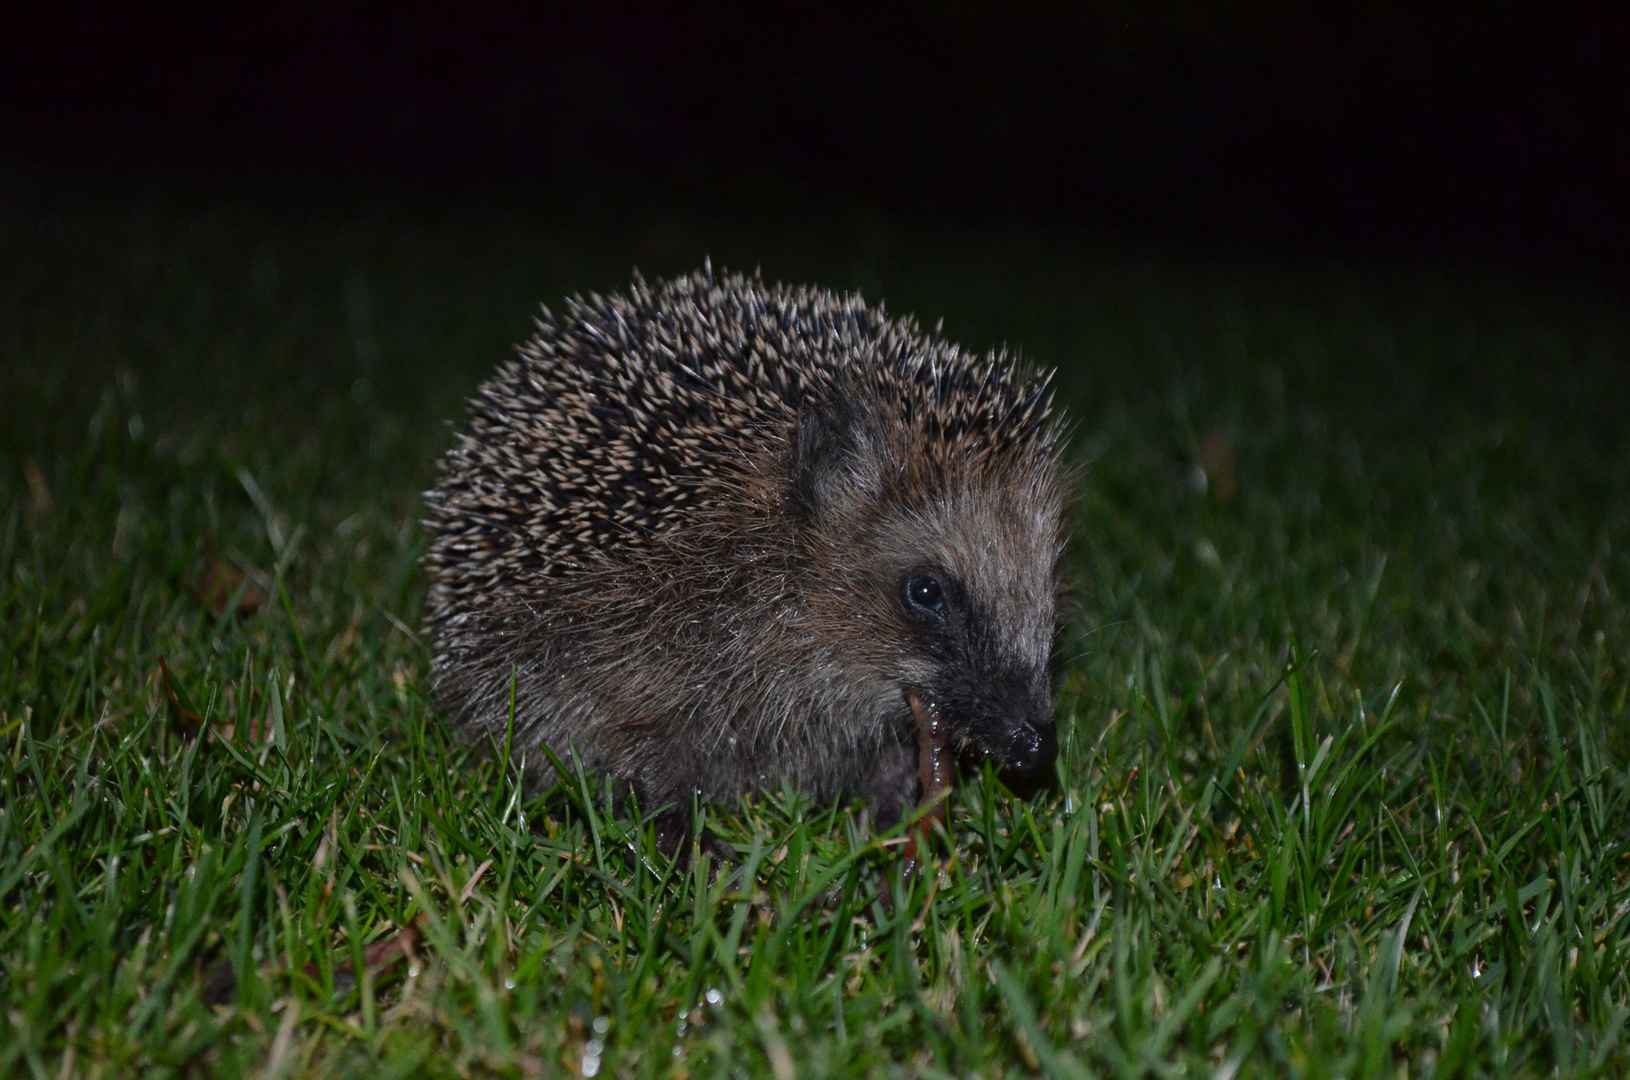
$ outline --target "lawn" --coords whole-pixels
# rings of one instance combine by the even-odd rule
[[[1630,308],[1622,291],[1565,280],[1442,269],[1159,258],[1020,229],[909,227],[839,205],[802,213],[629,210],[610,201],[571,215],[499,207],[252,198],[212,203],[30,191],[0,211],[0,1076],[529,1076],[1294,1076],[1623,1075],[1630,1069],[1630,732]],[[1060,758],[1055,783],[1017,795],[990,769],[964,765],[938,870],[900,882],[894,847],[868,835],[850,807],[815,806],[788,790],[706,813],[742,857],[736,875],[672,868],[628,809],[606,812],[593,776],[550,792],[523,790],[489,747],[461,745],[427,704],[418,502],[464,396],[525,332],[536,303],[695,266],[706,253],[717,264],[862,291],[974,347],[1010,342],[1059,372],[1082,476],[1069,561],[1074,603],[1059,655]]]

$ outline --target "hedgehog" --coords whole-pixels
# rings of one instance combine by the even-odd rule
[[[977,355],[853,295],[703,269],[687,276],[569,300],[561,319],[544,308],[533,336],[472,397],[428,502],[426,625],[437,708],[466,733],[510,746],[535,780],[572,756],[655,812],[657,845],[670,854],[692,835],[694,807],[788,784],[823,802],[864,799],[874,830],[892,829],[924,793],[938,796],[942,739],[959,755],[985,755],[1025,777],[1050,771],[1057,751],[1049,668],[1059,603],[1067,482],[1048,372],[1029,368],[1002,350]]]

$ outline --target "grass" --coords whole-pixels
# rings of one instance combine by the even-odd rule
[[[179,208],[171,204],[33,197],[0,216],[0,1075],[33,1077],[138,1075],[1109,1076],[1623,1075],[1630,1066],[1630,741],[1625,724],[1630,650],[1630,332],[1621,295],[1582,286],[1386,268],[1179,263],[1100,255],[1017,231],[902,231],[860,214],[729,223],[704,216],[609,215],[568,223],[504,210]],[[461,396],[523,334],[534,302],[694,265],[705,251],[722,263],[879,294],[974,346],[1009,340],[1058,367],[1087,474],[1075,518],[1075,615],[1063,646],[1058,782],[1022,799],[988,771],[966,770],[954,792],[950,855],[938,873],[899,883],[892,852],[858,829],[851,808],[814,806],[783,790],[707,815],[743,855],[742,875],[713,881],[656,859],[638,818],[601,813],[592,777],[550,793],[517,790],[515,773],[451,737],[426,703],[416,507]],[[248,618],[199,590],[210,543],[227,591],[264,601]],[[413,926],[414,961],[370,967],[362,952]]]

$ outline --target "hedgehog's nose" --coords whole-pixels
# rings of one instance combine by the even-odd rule
[[[1009,737],[1006,755],[1006,762],[1009,768],[1024,776],[1033,776],[1052,766],[1057,755],[1056,727],[1050,723],[1038,728],[1022,725],[1018,726]]]

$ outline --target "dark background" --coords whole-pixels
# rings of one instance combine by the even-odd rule
[[[1374,3],[1332,7],[1286,3],[780,4],[745,10],[724,4],[379,6],[46,5],[0,8],[0,155],[12,181],[36,187],[78,183],[367,192],[435,198],[565,199],[610,191],[623,200],[680,200],[722,207],[811,198],[852,200],[905,220],[1022,221],[1108,240],[1182,249],[1622,270],[1630,253],[1630,11],[1624,4]]]

